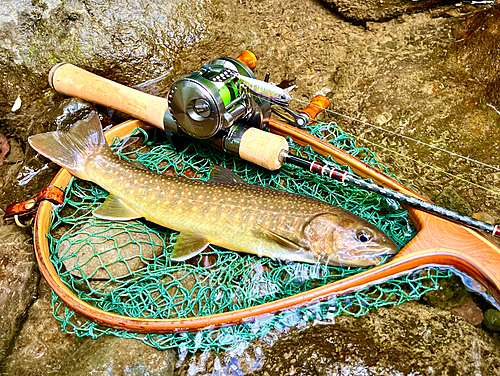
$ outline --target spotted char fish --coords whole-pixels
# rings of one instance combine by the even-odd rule
[[[339,207],[311,198],[278,190],[247,184],[231,171],[217,167],[213,168],[210,181],[206,182],[162,175],[139,168],[114,156],[104,137],[98,116],[94,115],[74,125],[68,133],[58,131],[31,136],[28,141],[34,149],[70,171],[77,177],[94,182],[110,193],[107,199],[92,213],[98,218],[121,221],[143,218],[179,232],[171,257],[175,261],[184,261],[200,253],[210,244],[236,251],[284,260],[311,263],[362,267],[380,264],[388,256],[394,255],[399,249],[388,236],[375,226]]]

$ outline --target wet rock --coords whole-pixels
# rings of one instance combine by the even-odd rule
[[[47,75],[52,66],[61,61],[69,62],[131,86],[169,72],[173,65],[180,65],[179,53],[203,38],[209,25],[218,14],[217,6],[210,0],[188,1],[184,0],[140,1],[131,2],[124,0],[117,1],[110,5],[108,1],[100,0],[84,3],[80,2],[16,0],[5,4],[0,11],[0,112],[9,112],[19,94],[23,97],[23,105],[17,113],[21,114],[32,101],[43,96],[42,90],[48,87]],[[11,134],[14,129],[9,127],[7,132]]]
[[[434,8],[444,4],[449,4],[451,1],[441,0],[427,0],[415,2],[410,2],[395,0],[386,0],[382,1],[378,0],[359,1],[339,0],[322,0],[328,4],[337,12],[345,18],[356,22],[379,21],[385,21],[403,14],[410,14],[416,12]]]
[[[486,327],[491,331],[496,332],[500,332],[500,312],[497,310],[493,309],[489,309],[485,312],[484,316],[484,320],[483,322]]]
[[[460,316],[472,325],[477,326],[483,321],[483,313],[481,309],[477,306],[473,300],[469,297],[459,306],[452,308],[451,312],[455,313]]]
[[[56,172],[60,169],[57,165],[38,155],[32,148],[27,145],[27,138],[23,138],[22,143],[17,143],[15,136],[9,140],[13,144],[13,149],[5,161],[4,165],[0,167],[0,172],[4,172],[4,185],[0,189],[0,208],[5,208],[12,203],[22,201],[34,196],[51,181]],[[46,131],[52,131],[56,129],[65,129],[89,112],[96,109],[90,105],[77,99],[64,99],[56,95],[49,95],[42,100],[38,101],[23,111],[22,115],[10,115],[3,123],[18,124],[17,131],[22,132],[25,136]],[[103,121],[103,126],[109,125],[109,121]],[[21,153],[24,147],[25,153]],[[20,131],[23,126],[24,131]]]
[[[3,371],[6,375],[27,376],[42,376],[57,373],[68,357],[72,355],[84,340],[76,335],[64,333],[61,329],[61,323],[54,318],[52,314],[51,292],[47,283],[42,279],[40,283],[39,293],[39,297],[29,309],[26,320],[23,324],[21,331],[17,337],[11,354],[4,363],[3,367]]]
[[[462,282],[461,278],[455,275],[450,278],[442,279],[439,282],[439,288],[433,291],[426,293],[422,298],[423,301],[433,307],[448,310],[462,305],[470,296],[469,292]]]
[[[58,374],[60,376],[83,376],[85,375],[108,376],[128,375],[133,376],[172,376],[176,358],[175,350],[168,350],[160,351],[137,340],[114,337],[105,335],[95,340],[91,339],[86,340],[75,353],[66,359],[66,363],[61,369]]]
[[[141,231],[142,224],[135,222],[128,222],[124,225],[119,222],[112,227],[106,226],[86,226],[85,231],[66,235],[58,247],[58,257],[63,260],[66,269],[75,276],[80,278],[84,277],[105,280],[127,276],[143,267],[149,262],[164,252],[164,243],[157,235]]]
[[[469,203],[462,198],[455,190],[452,186],[446,186],[438,196],[433,200],[436,204],[443,207],[454,211],[467,216],[471,216],[473,213],[472,209]]]
[[[500,362],[495,341],[483,331],[474,327],[461,318],[447,311],[427,307],[415,302],[408,302],[399,306],[375,310],[362,317],[337,316],[333,323],[314,324],[309,322],[297,328],[290,328],[280,333],[274,330],[262,338],[221,353],[205,352],[186,359],[174,373],[179,376],[198,374],[220,376],[229,374],[267,376],[292,375],[308,376],[325,375],[384,375],[388,376],[411,375],[448,375],[495,374],[500,368]]]
[[[478,12],[467,18],[463,24],[460,32],[463,39],[456,47],[456,57],[454,60],[457,66],[462,68],[480,85],[479,90],[483,91],[490,106],[491,111],[499,115],[500,105],[500,67],[498,64],[500,57],[500,47],[497,42],[500,31],[500,7],[498,4],[488,9]]]
[[[335,325],[318,325],[284,336],[270,348],[262,347],[265,364],[254,375],[298,375],[355,374],[399,375],[404,374],[419,374],[423,375],[440,374],[493,374],[500,369],[500,362],[494,342],[487,335],[451,313],[437,309],[424,307],[413,301],[397,307],[378,309],[361,318],[337,317]]]
[[[2,220],[0,220],[0,318],[0,363],[4,360],[5,356],[9,354],[14,343],[14,339],[20,325],[23,320],[28,309],[35,299],[37,292],[37,285],[39,277],[37,270],[37,266],[33,251],[32,237],[30,229],[22,229],[13,224],[7,224]],[[0,215],[4,214],[0,209]]]

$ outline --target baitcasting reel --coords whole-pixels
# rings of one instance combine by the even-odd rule
[[[237,121],[249,127],[263,128],[269,121],[271,114],[271,103],[256,96],[247,95],[240,82],[238,75],[255,79],[253,72],[244,64],[234,58],[222,57],[205,64],[200,70],[178,80],[173,83],[168,95],[169,112],[179,130],[195,138],[204,139],[211,138],[221,131],[228,129]]]
[[[294,125],[304,126],[329,104],[326,98],[314,103],[314,99],[308,107],[296,114],[287,107],[287,102],[292,98],[289,93],[294,87],[283,89],[269,82],[257,80],[250,68],[254,68],[257,61],[254,54],[245,50],[237,59],[226,57],[216,59],[202,66],[200,70],[179,79],[172,84],[166,99],[141,92],[95,75],[68,63],[60,63],[53,67],[49,73],[49,83],[57,92],[91,101],[126,113],[166,131],[167,135],[174,133],[183,133],[195,138],[202,139],[223,150],[237,155],[246,160],[271,170],[279,169],[283,162],[283,153],[288,150],[288,143],[284,137],[263,130],[270,120],[272,112]]]

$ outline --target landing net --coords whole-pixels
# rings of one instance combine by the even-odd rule
[[[287,262],[238,253],[212,246],[200,256],[186,262],[174,262],[169,259],[178,233],[145,221],[116,222],[100,220],[92,216],[92,211],[102,203],[107,195],[99,186],[74,178],[67,189],[65,203],[53,212],[49,236],[51,259],[62,281],[81,299],[98,308],[126,316],[150,318],[180,318],[208,315],[247,308],[286,297],[348,277],[364,269],[346,268]],[[402,248],[416,233],[407,217],[407,212],[388,199],[287,165],[278,172],[271,172],[197,142],[186,141],[181,151],[177,151],[156,132],[149,134],[142,130],[136,130],[142,137],[133,150],[115,142],[113,146],[120,158],[133,161],[161,174],[172,174],[204,180],[208,180],[210,165],[215,164],[231,169],[249,183],[285,190],[320,199],[345,208],[381,228]],[[65,332],[95,338],[105,334],[138,339],[158,349],[178,348],[183,352],[230,349],[267,334],[273,329],[280,330],[310,321],[333,321],[335,316],[342,314],[360,316],[379,307],[396,305],[419,298],[426,292],[437,288],[439,280],[450,276],[450,271],[427,269],[415,274],[391,280],[378,285],[304,308],[270,315],[252,322],[224,328],[193,333],[157,334],[139,334],[103,327],[79,315],[69,308],[53,292],[53,312]],[[385,172],[386,168],[377,162],[373,153],[365,148],[357,148],[354,139],[333,123],[319,123],[310,127],[308,131]],[[331,159],[321,158],[309,148],[302,148],[290,141],[292,150],[305,157],[325,162],[336,168],[350,171],[348,167],[338,165]]]

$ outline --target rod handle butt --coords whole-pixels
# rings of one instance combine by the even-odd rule
[[[168,103],[167,99],[154,96],[125,86],[94,74],[68,63],[59,63],[50,70],[49,75],[49,83],[52,88],[58,92],[65,95],[76,97],[120,111],[153,125],[164,130],[164,118],[165,114],[168,109]]]

